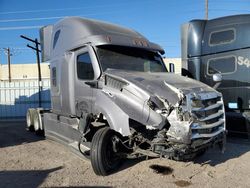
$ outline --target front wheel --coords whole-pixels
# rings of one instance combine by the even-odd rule
[[[120,135],[113,130],[108,127],[105,127],[98,130],[93,137],[92,141],[90,154],[92,167],[96,175],[99,175],[104,176],[108,175],[114,171],[120,166],[121,162],[121,158],[119,155],[119,146],[120,138],[119,140]]]

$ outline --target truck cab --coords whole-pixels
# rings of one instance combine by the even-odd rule
[[[43,61],[49,61],[51,70],[51,95],[52,107],[50,111],[42,114],[43,124],[40,129],[44,129],[46,137],[59,141],[74,148],[90,158],[94,172],[98,175],[107,175],[118,167],[123,158],[136,158],[141,156],[162,157],[179,160],[191,159],[214,144],[218,144],[223,148],[225,140],[225,128],[224,109],[222,95],[212,88],[200,82],[171,73],[168,73],[161,56],[165,51],[158,45],[151,42],[136,31],[112,24],[95,20],[73,17],[64,19],[52,26],[46,26],[41,29],[41,37]]]

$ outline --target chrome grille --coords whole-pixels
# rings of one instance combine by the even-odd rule
[[[225,124],[225,117],[223,104],[222,97],[217,95],[209,95],[205,94],[207,95],[200,95],[197,97],[190,97],[190,100],[191,112],[194,117],[194,121],[191,127],[192,129],[192,139],[197,138],[212,137],[218,134],[224,130]]]
[[[215,97],[217,98],[212,98],[203,100],[197,99],[192,99],[192,104],[191,102],[192,107],[197,108],[201,108],[208,107],[212,105],[217,104],[217,102],[221,100],[221,97]]]

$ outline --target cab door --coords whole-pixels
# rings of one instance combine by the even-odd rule
[[[94,52],[92,47],[91,46],[87,46],[75,52],[75,91],[74,89],[75,95],[75,111],[77,116],[79,117],[83,115],[84,114],[88,114],[92,112],[93,110],[93,104],[95,100],[95,90],[97,89],[89,84],[99,78],[101,72]]]

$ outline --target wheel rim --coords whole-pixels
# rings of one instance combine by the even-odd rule
[[[37,113],[34,117],[34,127],[35,131],[38,131],[39,129],[39,119]]]
[[[31,126],[31,117],[29,112],[28,111],[26,118],[27,127],[30,128]]]
[[[116,166],[120,163],[120,159],[121,159],[118,154],[118,152],[115,152],[113,146],[114,142],[113,144],[114,141],[112,140],[118,137],[116,135],[112,135],[114,136],[111,136],[108,143],[107,142],[106,158],[105,156],[106,160],[106,164],[108,164],[109,168],[112,169],[116,168]]]

